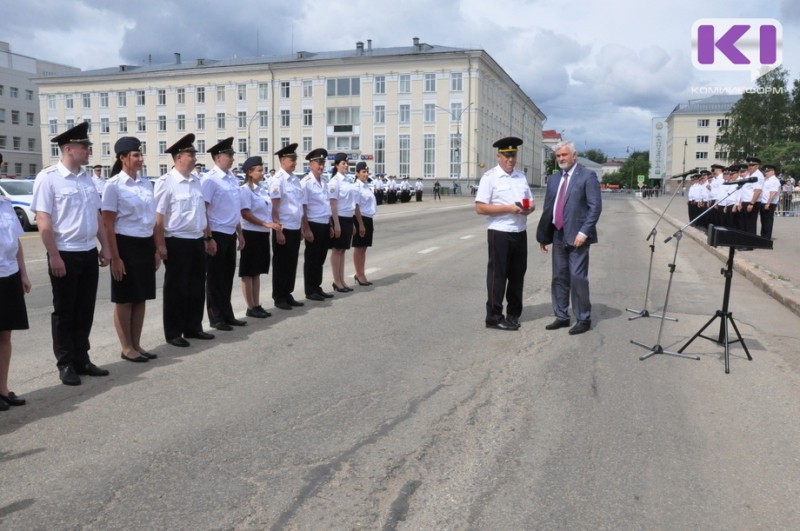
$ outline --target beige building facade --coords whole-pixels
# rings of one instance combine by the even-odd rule
[[[196,147],[203,152],[221,139],[233,136],[239,164],[249,155],[261,155],[269,168],[278,165],[273,153],[290,142],[297,142],[300,157],[317,147],[325,147],[330,153],[347,152],[353,165],[360,160],[367,161],[372,172],[414,178],[474,181],[495,163],[494,140],[512,134],[525,140],[517,168],[528,172],[531,184],[541,184],[541,129],[546,116],[486,51],[428,45],[415,38],[409,47],[373,48],[371,41],[357,44],[352,50],[333,52],[297,52],[291,56],[185,61],[177,53],[172,64],[119,67],[37,79],[41,117],[41,134],[44,141],[71,126],[88,119],[93,147],[92,164],[103,164],[106,174],[114,161],[113,144],[120,136],[135,136],[144,142],[146,175],[159,176],[171,168],[171,159],[163,150],[186,133],[196,134]],[[58,160],[58,148],[51,145],[44,155],[46,165]],[[209,155],[198,153],[198,161],[208,167],[213,164]]]

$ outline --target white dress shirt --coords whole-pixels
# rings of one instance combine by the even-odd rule
[[[107,182],[102,199],[102,211],[116,212],[115,225],[115,233],[127,236],[143,238],[152,236],[155,223],[155,201],[153,187],[150,182],[142,179],[134,179],[123,171]]]
[[[192,175],[185,177],[173,168],[170,172],[162,176],[155,184],[154,191],[156,206],[156,212],[164,216],[164,224],[165,236],[187,239],[199,239],[207,226],[206,209],[201,187],[199,180]]]
[[[18,251],[19,238],[24,232],[14,210],[10,200],[0,196],[0,278],[8,277],[20,271],[16,256]]]
[[[301,185],[303,190],[303,203],[306,207],[307,217],[309,222],[326,224],[330,223],[331,211],[329,199],[328,188],[321,178],[317,180],[312,173],[308,173],[301,181]]]
[[[526,179],[525,174],[515,169],[510,175],[506,173],[497,165],[482,176],[476,193],[475,202],[493,205],[512,205],[524,198],[534,199]],[[527,216],[520,214],[505,213],[487,216],[488,229],[506,232],[521,232],[526,230],[527,222]]]
[[[242,210],[247,209],[256,218],[265,222],[272,222],[272,207],[269,192],[265,189],[259,186],[254,186],[252,190],[246,185],[244,185],[239,189],[240,197],[240,205]],[[257,225],[243,218],[241,222],[243,230],[259,232],[270,232],[269,228],[262,225]]]
[[[280,200],[279,213],[279,221],[283,228],[290,230],[299,230],[301,227],[303,210],[302,205],[303,192],[299,180],[296,175],[288,173],[281,168],[275,174],[270,185],[270,198]]]
[[[216,166],[204,175],[200,182],[204,199],[207,204],[210,230],[230,235],[235,233],[240,220],[241,213],[239,184],[238,180],[230,171],[225,172]]]

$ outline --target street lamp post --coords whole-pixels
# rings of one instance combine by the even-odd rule
[[[456,151],[458,155],[458,159],[457,163],[459,169],[457,178],[460,184],[462,171],[461,152],[461,137],[460,128],[461,118],[466,111],[472,106],[474,102],[470,102],[469,104],[458,112],[456,117],[451,109],[447,109],[437,105],[435,107],[446,112],[455,120],[457,128],[456,136],[457,140],[457,144]]]
[[[251,156],[252,150],[251,135],[252,125],[256,118],[259,118],[264,111],[256,111],[253,116],[249,118],[245,117],[247,121],[247,149],[246,153],[247,157]],[[229,116],[237,120],[237,128],[238,130],[239,116],[228,113],[225,113]]]

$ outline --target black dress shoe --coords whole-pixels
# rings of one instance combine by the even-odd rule
[[[207,333],[201,330],[201,331],[192,332],[188,333],[184,333],[184,338],[191,338],[205,340],[211,340],[215,338],[214,334]]]
[[[321,296],[325,298],[332,298],[335,296],[331,293],[325,292],[321,290],[317,293]]]
[[[317,301],[325,301],[326,299],[321,294],[317,293],[312,293],[306,296],[307,301],[308,300]]]
[[[355,274],[354,276],[354,280],[361,286],[369,286],[373,285],[373,283],[368,281],[364,282],[362,282]]]
[[[260,305],[259,305],[255,307],[259,312],[263,314],[264,317],[271,317],[272,315],[271,313],[267,311]]]
[[[292,298],[292,299],[289,300],[289,304],[293,307],[303,307],[304,305],[304,303],[296,300]]]
[[[24,398],[16,396],[14,392],[9,392],[7,396],[0,395],[0,407],[4,403],[10,406],[20,406],[25,405],[26,401]]]
[[[247,317],[256,318],[265,318],[269,316],[264,314],[267,313],[258,307],[252,307],[254,308],[250,308],[246,311],[246,315]]]
[[[226,324],[233,326],[240,327],[246,326],[248,322],[234,318],[233,319],[227,320],[226,319]]]
[[[140,354],[143,356],[147,357],[149,359],[157,359],[157,354],[153,354],[148,352],[141,352]]]
[[[490,328],[502,330],[507,331],[517,331],[520,327],[511,324],[505,319],[495,323],[491,322],[486,322],[486,328]]]
[[[545,326],[545,330],[555,330],[561,328],[570,327],[570,320],[568,319],[565,320],[557,319],[551,323]]]
[[[76,367],[77,374],[101,377],[102,376],[107,376],[110,374],[108,370],[100,368],[90,362],[84,366],[80,368]]]
[[[127,361],[134,362],[138,363],[149,362],[149,358],[141,354],[140,354],[136,357],[133,358],[125,356],[125,354],[121,352],[121,359],[123,359]]]
[[[510,324],[517,327],[518,328],[521,326],[519,321],[519,317],[515,316],[506,316],[506,321]]]
[[[70,366],[59,368],[59,377],[64,385],[75,386],[81,385],[81,380],[75,370]]]
[[[575,325],[569,330],[569,335],[575,335],[584,333],[590,330],[591,326],[591,321],[577,321]]]
[[[11,408],[10,407],[6,402],[2,401],[0,401],[0,411],[7,411]]]
[[[178,347],[188,347],[191,345],[190,344],[187,340],[182,337],[178,337],[171,339],[167,342],[171,345]]]
[[[213,323],[212,322],[211,327],[221,331],[229,331],[233,330],[232,326],[229,324],[225,322],[216,322],[218,323]]]
[[[275,307],[284,310],[290,310],[294,307],[286,301],[278,301],[276,302],[275,303]]]
[[[333,282],[332,287],[335,292],[344,292],[344,293],[353,291],[353,289],[348,287],[339,287],[334,283]]]

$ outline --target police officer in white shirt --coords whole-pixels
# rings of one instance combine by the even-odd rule
[[[184,136],[165,151],[173,157],[174,167],[170,172],[162,176],[155,184],[156,216],[155,237],[157,249],[165,265],[163,292],[163,322],[165,338],[169,344],[179,347],[189,347],[188,339],[210,340],[215,336],[202,330],[205,293],[205,254],[216,254],[216,243],[211,235],[206,212],[206,207],[199,179],[191,174],[196,160],[196,150],[193,145],[195,135],[190,133]]]
[[[102,165],[97,164],[92,167],[93,172],[92,179],[95,186],[99,196],[102,198],[103,192],[107,182],[102,175]]]
[[[235,326],[246,326],[246,321],[235,318],[231,302],[231,297],[236,268],[236,256],[237,250],[241,251],[245,244],[241,229],[240,219],[241,215],[239,184],[238,180],[231,170],[234,160],[233,137],[228,137],[207,150],[214,160],[215,166],[205,174],[201,181],[201,186],[206,207],[211,234],[215,241],[217,250],[215,254],[206,256],[206,303],[210,325],[218,330],[229,331]]]
[[[98,265],[105,267],[111,261],[100,215],[100,197],[91,179],[84,169],[89,157],[91,143],[88,138],[88,123],[84,122],[50,140],[59,145],[62,155],[59,163],[44,169],[37,175],[33,191],[32,209],[36,212],[39,232],[48,256],[49,270],[53,296],[52,330],[54,351],[61,381],[66,385],[81,385],[80,375],[107,376],[109,372],[94,365],[89,358],[89,338],[93,321],[99,272]],[[97,239],[101,245],[99,254],[96,245]]]
[[[527,268],[527,218],[535,209],[533,197],[524,173],[515,169],[518,147],[524,142],[516,137],[507,137],[496,141],[493,145],[497,150],[497,165],[482,176],[476,193],[475,204],[477,214],[487,216],[488,230],[487,235],[488,245],[487,292],[485,327],[509,331],[518,330],[523,306],[522,301],[524,276]],[[506,300],[506,316],[503,312],[504,296]]]
[[[373,178],[373,190],[376,200],[376,205],[383,205],[383,194],[384,184],[381,175],[375,175]]]
[[[300,307],[305,304],[297,300],[292,296],[295,286],[298,258],[300,245],[303,209],[302,205],[303,193],[300,181],[294,173],[297,163],[297,143],[291,143],[275,153],[279,158],[280,169],[275,174],[270,183],[270,196],[272,200],[272,221],[282,226],[282,230],[272,230],[273,262],[272,295],[276,308],[290,310],[294,307]]]
[[[397,200],[397,185],[396,180],[394,175],[390,175],[387,185],[387,204],[395,204]]]
[[[780,181],[776,174],[778,169],[773,165],[769,164],[764,166],[765,179],[760,197],[760,216],[761,226],[760,235],[765,238],[770,239],[772,238],[775,211],[777,208],[780,197],[781,187]]]
[[[328,154],[327,150],[319,148],[308,153],[305,157],[309,164],[309,172],[301,181],[303,193],[303,206],[302,231],[305,242],[304,261],[304,283],[306,298],[313,301],[323,301],[327,298],[332,298],[334,294],[326,292],[322,289],[323,268],[327,257],[331,236],[331,210],[327,186],[322,179],[322,175]]]
[[[419,178],[416,180],[415,187],[415,199],[417,202],[421,202],[422,200],[423,193],[424,189],[424,185],[422,180],[423,179]]]
[[[747,166],[747,178],[751,177],[755,177],[759,180],[754,183],[748,183],[744,184],[740,192],[741,208],[742,229],[753,234],[757,234],[757,228],[760,204],[759,199],[763,186],[763,175],[759,169],[758,170],[761,160],[755,157],[746,158]]]

